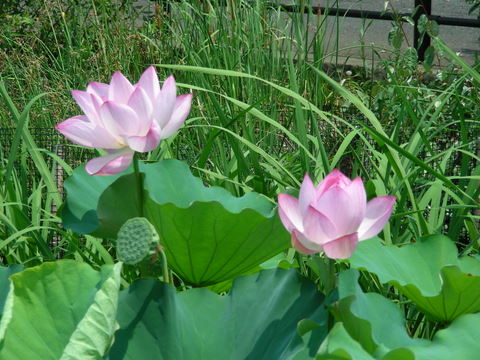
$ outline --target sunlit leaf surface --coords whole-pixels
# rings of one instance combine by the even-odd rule
[[[391,284],[408,297],[423,311],[436,320],[445,321],[451,321],[463,314],[480,312],[480,259],[472,257],[458,258],[456,246],[451,240],[444,236],[438,235],[433,235],[422,239],[417,242],[400,247],[382,245],[377,238],[361,242],[357,250],[350,259],[351,265],[356,268],[364,269],[376,274],[382,282]]]

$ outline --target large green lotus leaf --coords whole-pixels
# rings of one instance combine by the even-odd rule
[[[97,206],[100,195],[116,180],[124,174],[108,176],[92,176],[87,173],[84,164],[74,170],[73,174],[65,180],[64,185],[67,196],[61,210],[62,218],[62,224],[64,228],[70,229],[79,234],[88,234],[92,233],[99,228],[99,221],[97,215]],[[131,167],[127,172],[128,173],[132,171]],[[132,190],[130,192],[134,193],[136,191]],[[102,236],[101,232],[97,235]]]
[[[220,187],[208,187],[203,184],[200,178],[194,177],[185,163],[174,159],[170,159],[148,164],[140,163],[140,169],[144,176],[145,199],[160,205],[167,204],[172,204],[179,208],[185,209],[191,207],[195,203],[217,203],[222,205],[226,212],[233,214],[238,214],[245,210],[254,210],[266,218],[272,217],[274,213],[274,205],[265,197],[256,193],[249,193],[241,197],[232,196],[228,191]],[[120,227],[130,214],[124,212],[138,213],[138,209],[131,209],[136,207],[136,183],[135,174],[127,174],[112,183],[101,195],[98,202],[97,211],[100,224],[111,237],[115,237]]]
[[[1,267],[0,270],[0,317],[2,313],[3,315],[3,310],[7,296],[9,292],[10,288],[10,282],[9,278],[10,276],[23,270],[25,268],[21,265],[12,265],[7,267]]]
[[[92,235],[100,237],[116,238],[120,227],[128,220],[135,217],[143,217],[140,211],[139,205],[138,192],[136,191],[137,185],[137,180],[135,174],[129,174],[121,177],[104,190],[100,196],[98,201],[96,214],[97,214],[99,226]]]
[[[298,275],[295,270],[276,269],[238,278],[234,282],[231,292],[226,296],[220,296],[206,289],[193,289],[178,293],[169,285],[153,280],[138,280],[120,294],[118,317],[120,328],[115,335],[115,342],[109,354],[109,360],[165,359],[204,360],[222,359],[255,360],[309,359],[313,357],[326,334],[328,314],[325,309],[323,296],[318,293],[314,284]],[[304,342],[301,336],[310,331],[309,323],[314,323],[315,336]]]
[[[480,312],[480,259],[471,257],[458,258],[455,244],[445,236],[439,235],[434,235],[421,239],[417,242],[400,247],[382,245],[378,238],[361,242],[350,260],[352,267],[363,269],[376,274],[383,283],[390,283],[410,299],[424,312],[435,320],[450,322],[462,314]]]
[[[473,360],[479,358],[480,350],[480,343],[479,339],[480,329],[480,314],[467,314],[461,316],[454,321],[448,328],[438,331],[435,335],[432,342],[427,346],[415,346],[410,348],[415,355],[415,360]]]
[[[120,206],[117,212],[122,219],[127,218],[124,212],[130,212],[138,215],[136,196],[135,178],[132,174],[133,167],[120,174],[108,176],[92,176],[87,173],[83,165],[74,170],[73,174],[65,181],[64,186],[67,196],[62,212],[63,226],[78,233],[114,238],[119,227],[109,225],[109,216],[114,205],[100,207],[106,212],[102,215],[103,223],[97,213],[100,198],[103,194],[105,198]],[[153,200],[159,203],[173,203],[180,207],[187,207],[194,201],[208,202],[213,201],[219,202],[230,212],[237,213],[247,208],[254,209],[266,216],[270,216],[272,212],[272,204],[264,197],[255,193],[250,193],[240,198],[234,197],[224,189],[219,187],[205,187],[200,179],[193,176],[185,163],[174,159],[148,164],[140,163],[139,166],[145,177],[145,186]],[[115,182],[124,177],[129,177],[129,180],[123,179],[115,189],[106,190]]]
[[[420,339],[413,339],[408,336],[404,325],[405,321],[402,314],[394,303],[376,293],[363,293],[358,284],[358,272],[352,269],[339,274],[339,301],[332,310],[338,322],[335,325],[321,345],[317,359],[350,359],[369,360],[373,359],[390,360],[467,360],[476,359],[480,350],[480,343],[477,338],[480,331],[480,314],[469,314],[459,317],[447,328],[438,332],[431,341]]]
[[[101,359],[111,344],[116,326],[116,313],[119,293],[121,264],[102,267],[100,272],[93,270],[89,265],[69,260],[46,263],[11,276],[11,288],[5,306],[5,311],[0,324],[1,345],[0,350],[0,359],[14,360],[36,359],[51,360]]]
[[[151,164],[139,164],[144,179],[146,215],[156,228],[159,233],[172,269],[180,275],[187,282],[198,285],[209,285],[233,278],[260,264],[289,247],[289,236],[281,224],[272,204],[267,198],[252,192],[238,199],[222,188],[204,186],[201,180],[192,175],[185,163],[171,159]],[[129,218],[140,216],[135,174],[131,173],[131,169],[123,176],[89,176],[82,167],[75,170],[73,175],[66,181],[67,199],[63,211],[63,225],[79,233],[88,233],[101,237],[115,238],[120,226]]]
[[[281,224],[270,201],[259,194],[251,193],[239,198],[233,196],[223,188],[204,186],[200,179],[193,177],[186,164],[176,160],[165,160],[157,163],[142,165],[145,181],[145,209],[148,220],[155,226],[165,250],[170,267],[186,282],[200,286],[218,283],[232,278],[246,272],[289,247],[289,236]],[[120,178],[107,188],[100,197],[97,212],[102,231],[113,236],[127,219],[136,216],[135,199],[131,198],[135,184],[135,174],[130,174]]]
[[[413,353],[409,349],[403,348],[395,349],[384,355],[372,355],[365,351],[362,346],[351,337],[344,327],[343,323],[339,322],[334,325],[328,336],[323,343],[316,360],[396,360],[415,360]]]
[[[237,214],[230,213],[224,209],[222,205],[216,202],[204,203],[195,203],[185,210],[170,204],[160,205],[148,200],[147,206],[148,217],[158,231],[168,259],[170,267],[183,279],[189,283],[203,286],[216,283],[233,278],[255,267],[288,247],[288,237],[277,217],[267,218],[253,210],[247,209]]]
[[[296,250],[292,249],[288,252],[292,254],[287,254],[287,252],[282,252],[278,254],[270,259],[242,274],[241,276],[243,276],[257,273],[263,270],[274,269],[278,268],[285,269],[298,268],[298,263],[294,256],[295,256],[295,251]],[[224,293],[230,290],[233,283],[234,279],[230,279],[207,287],[208,289],[218,294]]]
[[[478,333],[480,330],[480,314],[468,314],[462,316],[453,322],[449,328],[439,331],[431,342],[429,341],[422,345],[396,349],[385,355],[380,357],[369,354],[359,343],[355,341],[345,329],[343,322],[336,323],[321,346],[317,360],[374,360],[378,359],[385,360],[470,360],[477,359],[480,351],[480,344],[478,340]]]
[[[332,310],[337,320],[342,322],[344,328],[354,340],[358,342],[366,352],[376,359],[395,359],[401,355],[400,359],[413,359],[412,352],[405,347],[416,345],[422,345],[425,341],[410,338],[406,331],[404,318],[397,306],[386,298],[376,293],[364,293],[358,283],[359,272],[353,268],[341,273],[339,277],[339,300]],[[339,329],[339,336],[343,336]]]

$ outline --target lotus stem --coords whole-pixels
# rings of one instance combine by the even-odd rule
[[[144,206],[143,185],[143,180],[142,175],[139,170],[139,161],[138,157],[139,155],[136,151],[133,158],[134,174],[135,172],[136,182],[137,191],[139,210],[139,216],[141,217],[145,217],[144,214]]]
[[[162,264],[163,280],[166,283],[170,283],[170,280],[172,280],[172,286],[173,284],[173,279],[170,279],[169,272],[169,270],[166,256],[162,246],[157,246],[157,250],[161,257]]]
[[[327,294],[334,289],[335,289],[337,281],[337,276],[335,267],[336,261],[335,259],[327,258],[328,264],[328,283],[326,287],[326,294]]]

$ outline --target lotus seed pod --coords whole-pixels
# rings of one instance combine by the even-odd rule
[[[117,236],[117,253],[120,260],[127,264],[136,264],[142,261],[146,257],[154,253],[156,248],[159,244],[159,237],[153,225],[145,218],[138,217],[127,220],[120,229]]]

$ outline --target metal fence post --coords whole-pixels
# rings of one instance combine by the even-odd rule
[[[418,27],[419,20],[422,14],[430,17],[432,10],[432,0],[415,0],[414,6],[416,10],[414,17],[414,46],[418,53],[418,57],[419,61],[424,61],[426,49],[430,46],[431,40],[427,33],[423,34],[423,41],[421,38],[422,35],[419,30]]]

